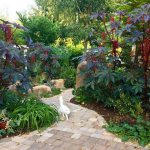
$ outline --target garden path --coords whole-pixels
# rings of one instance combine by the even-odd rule
[[[70,103],[70,99],[74,98],[73,97],[72,93],[72,89],[69,89],[62,92],[62,95],[66,104],[71,109],[71,113],[67,122],[67,120],[63,120],[57,123],[51,127],[41,132],[35,131],[28,134],[20,135],[8,138],[1,139],[0,142],[0,150],[56,150],[146,150],[146,148],[142,148],[135,144],[128,142],[125,143],[123,142],[113,134],[107,132],[102,126],[106,124],[104,118],[95,112],[86,108],[81,107],[81,106]],[[51,98],[43,98],[42,101],[47,104],[53,104],[57,106],[58,108],[59,104],[59,95],[58,95]]]

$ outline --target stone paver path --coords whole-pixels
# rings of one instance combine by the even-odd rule
[[[148,148],[143,148],[139,146],[135,143],[135,144],[129,142],[125,143],[121,142],[121,140],[114,135],[110,133],[109,133],[103,128],[101,127],[106,123],[103,117],[91,110],[82,107],[71,103],[69,102],[73,97],[72,93],[72,89],[68,89],[63,92],[62,95],[64,99],[66,105],[71,109],[71,113],[68,121],[64,120],[57,123],[51,127],[42,132],[35,131],[28,134],[20,135],[9,138],[5,138],[0,140],[0,150],[56,150],[145,150]],[[59,95],[51,98],[43,99],[42,100],[44,103],[49,104],[53,104],[58,107],[59,107]]]

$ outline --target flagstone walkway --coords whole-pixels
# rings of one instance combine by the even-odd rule
[[[48,128],[44,131],[39,133],[38,131],[35,131],[28,134],[20,135],[9,138],[5,138],[0,140],[0,150],[148,150],[147,148],[143,148],[139,146],[135,143],[126,142],[126,143],[123,142],[113,134],[107,132],[102,126],[106,124],[104,118],[95,112],[91,110],[82,107],[71,103],[69,102],[73,97],[72,93],[72,89],[68,89],[63,92],[62,95],[64,99],[66,105],[71,109],[71,113],[67,122],[67,120],[63,120]],[[47,104],[53,104],[57,106],[58,108],[59,104],[59,95],[51,98],[42,99],[43,102]]]

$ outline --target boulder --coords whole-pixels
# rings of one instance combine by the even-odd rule
[[[38,85],[36,86],[35,86],[31,89],[28,90],[28,93],[33,93],[38,96],[39,95],[45,93],[51,92],[51,88],[49,86],[45,85]],[[14,85],[11,85],[7,88],[12,91],[17,92],[17,84],[13,84]]]
[[[61,89],[65,88],[64,87],[65,80],[63,79],[54,79],[56,80],[51,80],[51,84],[56,88]]]
[[[14,92],[16,92],[17,88],[17,86],[21,85],[20,81],[17,81],[17,82],[13,84],[8,86],[8,90],[10,90]]]
[[[81,62],[77,67],[77,71],[76,80],[76,86],[75,84],[76,89],[83,86],[84,84],[84,79],[86,78],[86,74],[82,74],[82,71],[85,71],[87,65],[87,61],[85,61]]]
[[[49,86],[45,85],[37,85],[39,86],[34,86],[31,91],[30,89],[28,92],[30,93],[34,93],[35,95],[39,95],[44,93],[48,93],[51,92],[51,88]]]

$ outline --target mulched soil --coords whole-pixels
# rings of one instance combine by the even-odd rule
[[[111,122],[110,121],[118,123],[125,122],[129,122],[127,123],[133,124],[135,123],[135,119],[133,118],[129,115],[120,115],[117,110],[116,110],[112,108],[107,108],[101,103],[97,103],[95,102],[86,104],[82,104],[76,101],[74,97],[70,102],[75,104],[80,105],[83,107],[87,107],[86,108],[96,111],[99,114],[104,117],[107,122]],[[143,113],[143,117],[147,120],[150,120],[150,114],[146,113],[144,115]]]

